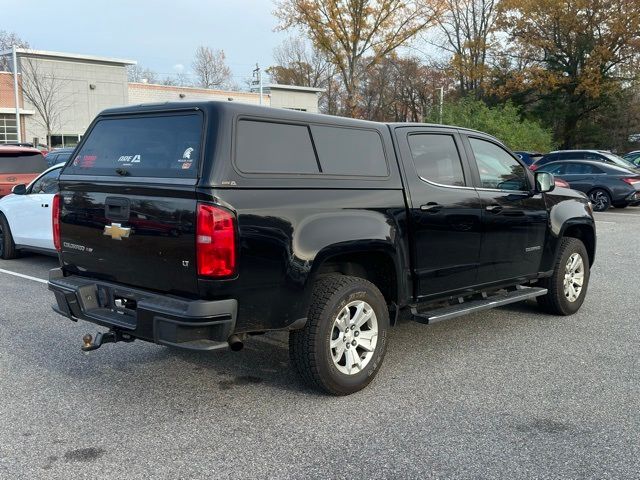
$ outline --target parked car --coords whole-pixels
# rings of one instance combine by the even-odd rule
[[[58,177],[64,164],[58,164],[44,172],[28,185],[20,184],[13,187],[13,194],[0,198],[0,259],[15,259],[21,250],[26,250],[55,255],[56,251],[53,242],[52,215],[51,210],[54,196],[58,191]]]
[[[602,150],[562,150],[548,153],[532,165],[530,169],[534,171],[551,162],[575,160],[591,160],[619,166],[621,167],[634,169],[638,168],[636,165],[610,152]]]
[[[625,168],[596,161],[559,161],[549,163],[541,167],[536,171],[546,171],[566,181],[571,188],[586,193],[592,203],[595,211],[605,211],[612,206],[619,208],[624,208],[630,205],[640,205],[640,175]]]
[[[72,320],[84,320],[110,328],[108,332],[83,337],[83,351],[93,350],[108,342],[142,340],[195,350],[240,349],[246,336],[274,330],[290,332],[290,362],[311,386],[341,396],[364,388],[379,371],[389,339],[388,329],[401,316],[427,324],[534,297],[545,311],[566,316],[578,311],[585,298],[596,242],[593,216],[586,196],[571,189],[555,188],[553,176],[546,172],[534,173],[495,138],[479,132],[452,127],[416,124],[386,124],[228,102],[187,102],[131,106],[105,111],[96,118],[60,177],[60,191],[53,203],[54,242],[60,254],[60,268],[50,271],[49,286],[56,298],[56,311]]]
[[[56,165],[60,163],[65,163],[70,158],[72,154],[76,147],[69,147],[67,148],[62,148],[51,150],[45,157],[49,166]]]
[[[515,154],[529,166],[536,162],[537,161],[544,156],[542,153],[529,152],[525,151],[514,151]]]
[[[0,197],[8,195],[13,187],[18,184],[27,184],[30,182],[47,168],[47,164],[43,155],[39,150],[29,147],[0,145]]]
[[[628,153],[621,157],[627,161],[631,162],[638,167],[640,167],[640,150],[636,150]]]

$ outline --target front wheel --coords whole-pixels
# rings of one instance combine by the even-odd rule
[[[347,395],[363,389],[373,380],[381,365],[385,354],[387,334],[389,326],[389,316],[385,299],[377,287],[370,282],[361,278],[332,274],[319,279],[314,286],[308,318],[304,328],[290,333],[289,346],[291,362],[303,379],[311,386],[334,395]]]
[[[607,210],[611,207],[612,200],[608,192],[603,189],[597,188],[589,192],[589,198],[593,206],[593,210],[597,212],[603,212]]]
[[[590,275],[590,271],[588,254],[584,245],[578,238],[564,237],[561,242],[557,258],[552,276],[541,281],[540,285],[548,289],[548,293],[543,296],[537,297],[538,304],[546,312],[558,315],[570,315],[578,311],[585,299]]]

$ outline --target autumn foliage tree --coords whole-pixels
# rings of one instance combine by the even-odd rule
[[[357,115],[358,92],[362,78],[380,61],[400,46],[405,44],[424,28],[433,24],[440,14],[441,5],[439,0],[278,0],[274,14],[281,19],[280,28],[285,29],[299,27],[307,34],[316,48],[325,54],[335,66],[340,75],[345,93],[345,114],[349,116]]]
[[[578,127],[589,115],[608,102],[624,88],[624,80],[638,74],[628,67],[637,59],[640,52],[640,8],[637,0],[502,0],[500,6],[500,26],[512,42],[512,50],[508,53],[518,60],[521,69],[512,71],[502,87],[502,95],[509,96],[525,94],[530,102],[535,102],[537,113],[555,126],[563,147],[568,148],[575,146]]]

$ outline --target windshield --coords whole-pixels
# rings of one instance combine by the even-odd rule
[[[47,167],[47,163],[44,157],[41,153],[35,153],[28,152],[22,153],[4,152],[0,151],[0,174],[17,174],[40,173],[44,171]]]
[[[65,174],[96,175],[102,176],[115,175],[138,177],[196,178],[198,170],[201,149],[202,115],[194,113],[187,114],[172,114],[118,118],[107,118],[98,120],[84,143],[64,171]]]

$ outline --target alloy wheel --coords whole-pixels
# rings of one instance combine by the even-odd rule
[[[584,262],[582,256],[578,253],[573,253],[568,259],[565,267],[564,286],[564,294],[569,302],[575,302],[579,297],[583,288],[584,278]]]
[[[610,201],[609,196],[605,191],[601,190],[596,190],[590,193],[589,197],[593,205],[594,211],[603,211],[609,208]]]
[[[334,321],[331,333],[330,346],[330,353],[335,366],[342,374],[353,375],[362,371],[372,358],[377,345],[378,329],[377,317],[372,307],[367,302],[359,300],[348,303],[339,313]]]

